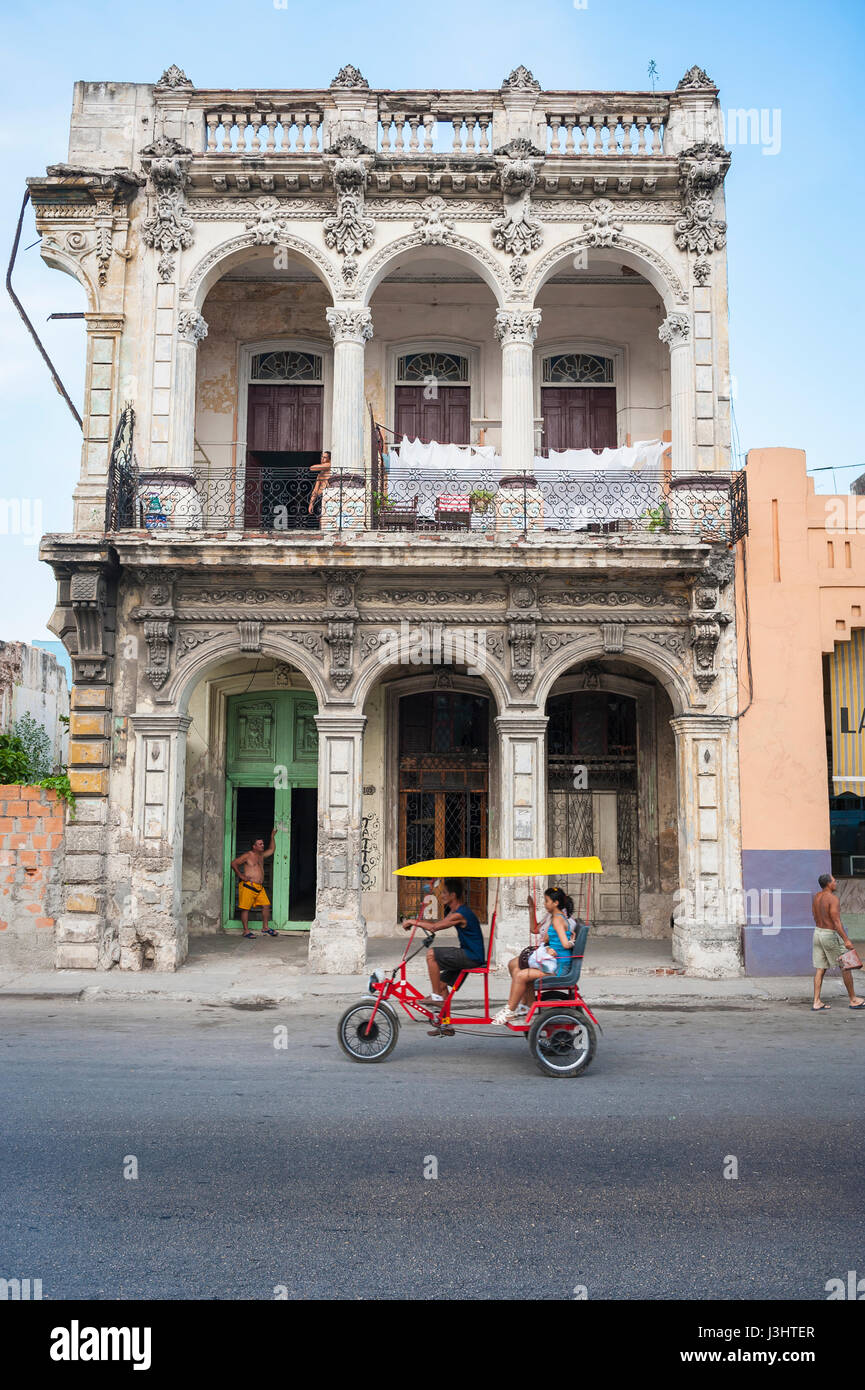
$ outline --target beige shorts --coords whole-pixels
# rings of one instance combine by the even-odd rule
[[[829,969],[836,965],[839,957],[845,948],[840,936],[833,930],[816,928],[814,932],[812,952],[812,962],[815,969]]]

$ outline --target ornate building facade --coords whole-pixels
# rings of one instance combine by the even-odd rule
[[[723,149],[717,88],[697,66],[670,93],[549,92],[523,67],[490,91],[374,91],[356,68],[344,67],[327,89],[263,92],[201,90],[173,66],[154,84],[78,83],[68,161],[29,181],[45,262],[75,276],[85,289],[88,351],[83,451],[71,534],[45,536],[41,553],[59,582],[52,627],[71,652],[75,680],[69,762],[79,811],[68,831],[65,910],[58,927],[59,966],[175,969],[186,957],[188,936],[238,924],[229,860],[256,835],[279,829],[268,883],[278,930],[309,930],[309,962],[325,972],[360,970],[368,934],[392,931],[397,913],[420,905],[391,875],[400,860],[457,854],[599,853],[606,868],[594,900],[597,930],[672,939],[673,956],[694,974],[741,970],[736,644],[730,547],[742,518],[730,472]],[[506,959],[525,938],[525,884],[503,884],[498,957]]]

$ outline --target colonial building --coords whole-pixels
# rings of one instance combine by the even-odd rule
[[[723,149],[717,88],[697,66],[670,92],[549,92],[522,66],[493,90],[376,90],[350,65],[325,90],[201,90],[173,66],[154,84],[78,83],[68,159],[29,183],[46,262],[77,277],[87,293],[88,348],[84,442],[72,534],[46,536],[41,552],[59,581],[52,627],[72,653],[75,682],[70,760],[79,809],[67,841],[65,910],[58,927],[58,965],[177,968],[189,936],[238,926],[230,859],[256,835],[279,831],[268,877],[277,929],[309,931],[309,961],[325,972],[361,969],[368,934],[393,932],[399,911],[434,910],[432,885],[394,884],[399,862],[452,854],[599,853],[605,868],[592,908],[598,931],[671,939],[674,958],[695,974],[741,970],[737,683],[731,545],[744,526],[740,494],[730,476]],[[525,942],[525,883],[502,887],[499,959]],[[478,883],[473,898],[483,917],[492,906]]]

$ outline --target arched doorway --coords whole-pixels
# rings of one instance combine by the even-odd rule
[[[558,676],[547,699],[547,842],[549,854],[598,855],[605,870],[593,889],[592,922],[599,933],[655,939],[669,938],[679,871],[678,797],[675,736],[670,722],[675,712],[667,691],[647,670],[633,662],[607,657]],[[566,884],[576,901],[577,881]]]
[[[484,857],[488,851],[490,714],[490,698],[468,691],[434,688],[403,695],[398,702],[397,735],[397,821],[400,864],[444,857]],[[411,915],[433,895],[438,896],[433,885],[400,878],[398,892],[398,911]],[[470,887],[469,904],[483,922],[487,917],[486,882],[474,879]]]
[[[594,917],[597,922],[609,924],[637,924],[639,920],[639,825],[637,787],[637,706],[634,697],[603,689],[584,689],[553,696],[548,703],[548,835],[551,855],[598,855],[605,869],[596,886]]]

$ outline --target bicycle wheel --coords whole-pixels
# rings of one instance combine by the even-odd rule
[[[392,1052],[398,1040],[399,1022],[394,1012],[384,1004],[380,1004],[373,1019],[375,1000],[364,1000],[352,1005],[342,1014],[338,1026],[338,1040],[343,1051],[353,1060],[359,1062],[381,1062]]]
[[[594,1027],[588,1018],[574,1010],[547,1009],[540,1012],[529,1030],[529,1046],[536,1065],[547,1076],[565,1078],[576,1077],[587,1069],[595,1055],[597,1039]]]

